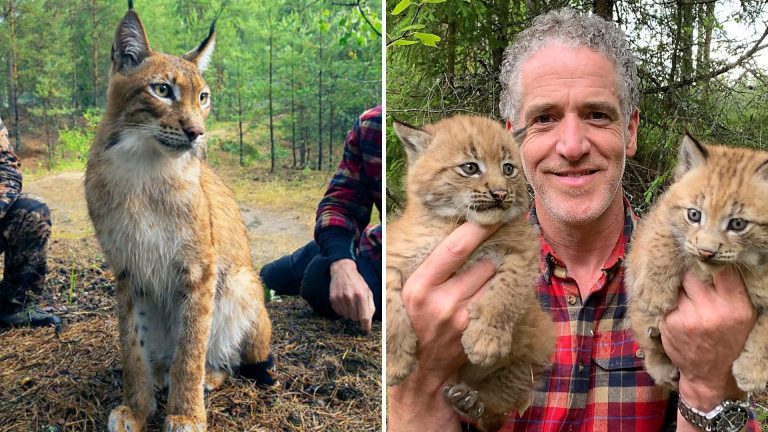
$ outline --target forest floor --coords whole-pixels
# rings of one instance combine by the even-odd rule
[[[40,305],[60,315],[67,322],[62,333],[56,334],[53,328],[0,330],[0,431],[104,431],[109,411],[122,401],[121,370],[114,305],[114,277],[96,242],[85,206],[82,172],[42,172],[39,152],[33,150],[21,155],[25,172],[24,190],[43,197],[51,208],[54,227],[48,255],[49,274]],[[329,321],[318,318],[300,298],[275,298],[267,305],[273,324],[273,344],[278,384],[272,388],[257,387],[253,381],[234,377],[206,396],[209,431],[377,431],[381,429],[381,324],[375,322],[372,334],[362,336],[352,322]],[[256,268],[311,241],[315,206],[323,193],[332,173],[283,169],[275,176],[262,167],[242,169],[233,155],[221,152],[216,155],[216,170],[234,190],[246,223]],[[160,430],[164,416],[166,396],[158,392],[159,408],[147,430]]]

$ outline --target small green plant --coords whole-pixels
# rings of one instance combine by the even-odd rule
[[[74,295],[76,290],[76,283],[75,264],[75,260],[73,255],[71,262],[69,282],[68,304],[71,305],[73,300]]]

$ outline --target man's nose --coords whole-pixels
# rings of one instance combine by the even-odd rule
[[[585,135],[586,130],[583,123],[577,114],[566,114],[559,126],[559,131],[558,141],[556,149],[559,154],[565,158],[572,161],[576,161],[580,159],[589,152],[591,146]]]

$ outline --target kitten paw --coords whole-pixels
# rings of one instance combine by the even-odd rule
[[[768,368],[758,365],[747,356],[742,354],[732,365],[732,372],[738,386],[742,391],[750,393],[758,393],[765,390],[768,379]]]
[[[646,370],[648,373],[654,380],[657,385],[665,386],[674,390],[677,390],[680,378],[679,369],[671,363],[655,364],[651,365],[646,360]]]
[[[479,400],[478,392],[473,390],[465,384],[461,383],[462,384],[446,385],[444,389],[444,395],[458,413],[463,416],[470,419],[477,419],[481,417],[485,411],[485,407],[483,402]]]
[[[205,419],[201,419],[189,416],[177,415],[170,415],[166,417],[163,432],[206,432],[207,428]]]
[[[495,363],[502,358],[510,353],[512,343],[511,332],[501,332],[496,330],[485,328],[479,324],[473,325],[473,320],[464,332],[462,336],[462,344],[467,355],[471,363],[482,366],[489,366]]]
[[[120,405],[111,411],[108,420],[108,432],[142,432],[144,427],[143,421],[140,421],[129,407],[124,405]]]
[[[409,355],[387,355],[387,385],[392,386],[400,384],[407,376],[415,370],[417,364],[416,357]]]

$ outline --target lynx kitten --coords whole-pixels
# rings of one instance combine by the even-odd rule
[[[687,134],[682,141],[674,183],[639,225],[627,261],[627,285],[630,298],[629,309],[632,329],[640,345],[646,352],[645,368],[658,384],[676,388],[680,373],[665,353],[658,330],[660,318],[676,307],[684,273],[691,272],[703,282],[712,281],[712,274],[728,266],[734,266],[741,275],[752,303],[758,312],[758,318],[742,352],[731,367],[738,386],[745,392],[761,391],[768,382],[768,353],[765,348],[768,338],[768,314],[763,312],[768,304],[768,177],[768,153],[748,149],[703,145]]]
[[[203,145],[204,122],[210,107],[210,91],[200,75],[211,56],[214,43],[214,25],[205,41],[181,58],[151,51],[140,20],[129,2],[129,9],[117,29],[112,58],[113,63],[105,115],[89,155],[85,183],[88,208],[99,242],[117,278],[116,299],[123,373],[124,401],[109,415],[109,432],[142,431],[156,406],[153,387],[169,371],[169,389],[165,432],[206,431],[206,416],[203,395],[204,387],[213,388],[236,369],[270,382],[268,372],[271,325],[264,305],[263,290],[252,266],[246,231],[232,193],[199,157]]]
[[[462,337],[462,343],[470,362],[461,369],[460,383],[446,387],[446,396],[460,414],[477,420],[484,430],[495,430],[501,427],[508,411],[524,409],[528,405],[535,376],[547,367],[554,348],[552,320],[541,310],[535,294],[535,282],[538,275],[538,242],[525,216],[529,206],[527,187],[522,173],[518,147],[511,135],[493,120],[478,117],[456,116],[419,129],[395,121],[394,128],[405,146],[408,159],[408,204],[401,217],[389,225],[387,240],[387,378],[389,385],[398,384],[414,370],[416,363],[417,342],[401,297],[402,285],[428,255],[448,234],[466,220],[485,225],[502,222],[503,226],[474,253],[464,269],[481,259],[489,259],[497,264],[498,271],[483,296],[469,306],[470,322]]]

